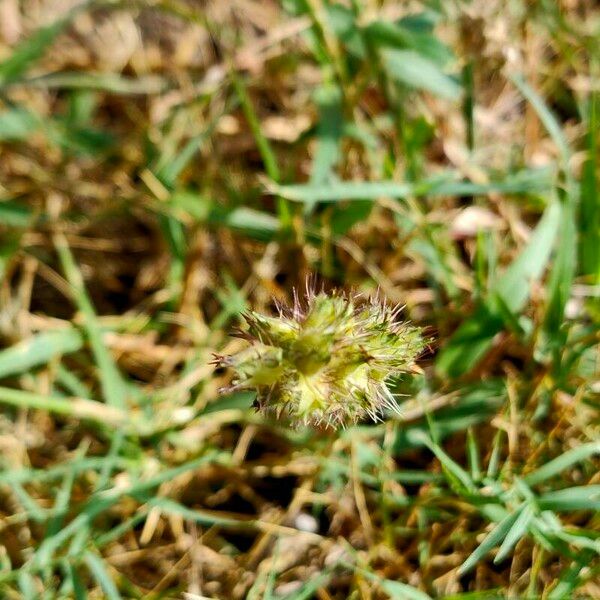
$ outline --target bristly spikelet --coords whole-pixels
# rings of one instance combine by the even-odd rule
[[[336,293],[330,295],[308,291],[304,303],[296,299],[292,308],[279,307],[279,316],[271,317],[252,312],[245,314],[247,328],[239,334],[253,344],[234,355],[220,358],[218,362],[233,369],[235,374],[232,384],[227,390],[253,389],[257,390],[257,407],[265,413],[288,416],[294,424],[341,426],[356,422],[368,416],[377,421],[385,409],[398,410],[398,406],[386,383],[390,377],[410,370],[425,344],[418,328],[397,320],[400,309],[391,307],[378,297],[366,301],[360,297]]]

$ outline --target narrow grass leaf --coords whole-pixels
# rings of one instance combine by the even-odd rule
[[[378,20],[370,23],[363,28],[364,33],[368,36],[373,43],[380,47],[390,47],[400,49],[410,49],[441,67],[448,63],[453,57],[451,50],[434,35],[429,33],[414,31],[397,22]]]
[[[50,25],[41,28],[28,37],[16,47],[8,58],[0,64],[0,87],[17,79],[31,66],[42,57],[47,48],[53,43],[56,38],[69,24],[78,10],[72,10],[63,18]]]
[[[284,598],[284,600],[308,600],[313,599],[320,588],[325,588],[331,579],[333,574],[331,569],[325,569],[317,575],[306,582],[296,591]]]
[[[21,593],[21,600],[37,600],[39,596],[38,590],[35,584],[35,581],[32,575],[28,572],[22,569],[21,569],[18,574],[17,578],[19,589]]]
[[[502,299],[505,305],[512,313],[517,314],[523,309],[530,294],[531,282],[539,278],[547,264],[559,229],[561,214],[560,204],[554,200],[545,210],[526,247],[498,280],[492,291]],[[502,329],[504,320],[487,306],[483,305],[479,307],[475,314],[463,322],[440,352],[436,360],[436,369],[441,376],[457,377],[471,370],[487,352],[492,345],[494,336]]]
[[[27,139],[32,133],[38,129],[40,125],[39,118],[37,118],[29,111],[20,107],[16,107],[0,113],[0,142],[7,142],[21,141]]]
[[[79,398],[68,399],[43,395],[16,389],[0,387],[0,404],[7,404],[22,408],[32,408],[82,419],[87,419],[108,425],[122,425],[127,422],[127,415],[123,411],[96,401]]]
[[[518,517],[508,532],[502,543],[494,560],[494,564],[497,564],[501,562],[507,557],[519,540],[527,534],[530,523],[534,517],[534,510],[531,504],[525,504],[520,511]]]
[[[551,590],[547,597],[550,600],[565,600],[573,597],[574,590],[580,585],[581,579],[581,572],[586,569],[593,558],[591,553],[582,552],[581,555],[559,574],[556,585]]]
[[[130,531],[147,518],[148,513],[148,509],[140,509],[135,515],[126,519],[122,520],[119,524],[98,536],[94,538],[94,546],[99,549],[106,545],[119,539],[126,533]]]
[[[377,182],[344,182],[333,182],[326,184],[300,184],[277,186],[273,186],[273,191],[280,194],[284,197],[294,201],[311,203],[318,202],[337,202],[345,200],[359,200],[368,199],[375,200],[382,197],[405,198],[411,195],[415,190],[414,185],[389,181]]]
[[[600,284],[600,183],[597,176],[598,154],[598,141],[600,137],[600,122],[598,105],[600,96],[597,91],[591,93],[587,114],[586,158],[583,165],[581,179],[580,202],[578,221],[580,238],[579,243],[580,269],[581,274],[590,278],[590,284]]]
[[[467,431],[467,453],[471,475],[471,477],[475,482],[481,478],[480,453],[478,443],[473,428],[469,427]]]
[[[230,74],[234,88],[249,126],[264,165],[265,170],[269,178],[276,183],[280,182],[281,174],[276,155],[269,141],[262,131],[260,120],[255,110],[244,83],[232,67]],[[291,216],[289,207],[285,198],[279,197],[277,201],[278,214],[280,222],[283,228],[287,228],[291,223]]]
[[[28,514],[29,518],[34,521],[41,523],[46,519],[47,511],[41,507],[39,505],[19,483],[14,483],[12,487],[12,491],[19,501],[22,506]]]
[[[81,577],[70,561],[64,560],[62,563],[65,576],[65,580],[69,582],[69,588],[68,592],[72,594],[74,600],[87,600],[87,592]]]
[[[558,149],[561,157],[562,165],[565,171],[569,169],[568,164],[571,153],[565,136],[563,130],[556,117],[548,107],[541,96],[530,86],[521,74],[509,75],[511,80],[523,95],[530,103],[538,115],[542,123],[550,135]]]
[[[121,596],[116,585],[110,576],[102,559],[98,555],[88,550],[84,555],[84,560],[90,572],[102,589],[104,593],[104,597],[108,600],[121,600]]]
[[[66,514],[68,510],[73,486],[75,479],[75,470],[72,469],[66,473],[61,486],[56,496],[56,497],[53,509],[53,515],[47,524],[45,537],[52,536],[58,532],[62,526]]]
[[[548,462],[538,469],[526,475],[523,479],[527,485],[532,486],[543,482],[555,476],[574,465],[590,458],[595,455],[600,455],[600,441],[583,444],[564,453]]]
[[[552,185],[551,171],[544,169],[534,169],[512,174],[504,179],[483,184],[475,183],[456,179],[458,174],[451,171],[445,172],[442,176],[413,183],[390,181],[337,181],[319,184],[314,183],[281,185],[270,183],[269,190],[293,201],[309,203],[318,202],[336,202],[354,200],[368,200],[375,201],[380,198],[404,199],[408,197],[438,197],[472,195],[484,195],[492,193],[525,194],[548,190]]]
[[[394,581],[387,579],[379,579],[378,583],[382,590],[393,600],[431,600],[430,596],[424,592],[410,585],[400,582]]]
[[[149,506],[156,507],[166,514],[171,514],[180,516],[187,520],[206,526],[218,526],[239,529],[255,528],[255,522],[224,517],[220,515],[211,513],[210,511],[203,511],[191,509],[171,499],[160,497],[154,497],[147,502]]]
[[[31,208],[20,202],[7,200],[2,200],[0,203],[0,224],[12,227],[26,227],[30,225],[33,218],[33,214]]]
[[[86,398],[93,394],[87,384],[82,381],[72,370],[70,370],[62,364],[59,364],[56,369],[56,383],[58,384],[72,396]]]
[[[84,318],[84,325],[99,371],[99,375],[104,398],[107,404],[118,409],[123,409],[126,405],[126,390],[125,383],[112,356],[103,341],[103,333],[91,302],[85,289],[83,278],[73,258],[65,237],[58,234],[55,238],[55,245],[65,273],[73,292],[73,299]]]
[[[369,570],[357,567],[356,569],[370,580],[376,583],[392,600],[431,600],[430,596],[424,592],[408,584],[383,578]]]
[[[29,371],[35,367],[46,364],[55,357],[75,352],[81,349],[83,345],[83,339],[80,333],[74,328],[67,328],[54,331],[50,331],[36,334],[0,352],[0,379]]]
[[[441,447],[425,435],[423,440],[425,444],[436,456],[440,462],[445,472],[449,475],[451,482],[458,483],[465,491],[476,492],[477,488],[468,473],[445,452]]]
[[[516,511],[508,515],[494,527],[482,542],[460,567],[458,571],[460,575],[467,573],[504,539],[513,526],[521,511],[518,508]]]
[[[519,256],[509,267],[498,281],[495,291],[502,297],[507,306],[515,313],[522,310],[530,294],[530,283],[541,276],[549,260],[558,231],[562,215],[558,201],[552,201],[545,211],[534,231],[526,247]]]
[[[459,83],[451,77],[447,75],[431,60],[413,50],[394,50],[388,49],[383,51],[383,59],[386,70],[392,80],[403,85],[416,89],[428,91],[438,96],[452,100],[457,100],[463,91]]]
[[[586,486],[579,486],[548,492],[538,497],[538,504],[541,509],[545,510],[560,511],[591,510],[596,511],[600,511],[600,485],[590,485]]]
[[[12,485],[14,482],[24,484],[31,482],[42,483],[48,483],[58,479],[63,478],[72,470],[76,475],[86,471],[100,470],[106,458],[102,456],[96,457],[78,459],[71,461],[60,463],[53,467],[49,467],[45,469],[37,469],[25,468],[0,471],[0,484],[5,484]],[[117,463],[119,467],[124,470],[133,468],[136,464],[135,462],[121,457]]]
[[[25,79],[18,82],[24,86],[51,89],[97,90],[120,95],[136,95],[159,94],[169,88],[169,83],[165,78],[155,75],[147,75],[136,78],[124,76],[117,73],[83,72],[73,72],[64,71],[56,73],[50,73]]]
[[[340,143],[344,123],[343,119],[342,94],[338,87],[331,85],[320,87],[315,95],[319,111],[319,121],[316,134],[317,145],[311,167],[310,184],[321,184],[328,181],[340,157]]]

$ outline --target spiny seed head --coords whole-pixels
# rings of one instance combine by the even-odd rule
[[[278,317],[265,316],[252,311],[244,315],[247,327],[238,334],[251,342],[250,346],[231,356],[220,357],[218,362],[233,369],[235,374],[232,384],[226,391],[253,389],[257,391],[257,407],[265,413],[288,416],[295,424],[341,426],[359,421],[368,415],[376,421],[385,409],[398,410],[398,406],[386,383],[390,377],[410,370],[425,345],[419,329],[397,319],[400,307],[393,308],[377,297],[369,300],[341,293],[326,294],[307,291],[304,301],[295,300],[291,308],[280,306]]]

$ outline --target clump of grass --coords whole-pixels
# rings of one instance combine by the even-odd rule
[[[432,598],[600,598],[598,373],[600,362],[600,242],[597,2],[419,2],[320,0],[124,3],[0,0],[0,345],[0,512],[0,599],[29,600],[198,598],[245,600]],[[380,290],[414,325],[397,322],[393,307],[341,295],[315,296],[294,311],[293,292],[313,272],[328,288]],[[329,437],[262,417],[250,409],[256,391],[266,413],[286,412],[293,422],[348,424]],[[382,386],[407,397],[400,419],[352,424],[390,401]],[[332,412],[319,373],[341,379],[352,413]],[[430,331],[436,346],[418,360],[423,372],[396,380],[421,345],[417,328]],[[228,336],[232,324],[245,312],[251,344]],[[212,368],[210,355],[228,354],[235,371]],[[270,320],[273,297],[293,308]],[[299,375],[318,384],[298,393]],[[359,352],[347,329],[362,331]],[[403,355],[409,331],[415,346]]]
[[[338,293],[328,294],[307,289],[306,297],[302,302],[296,293],[293,307],[279,306],[279,316],[271,317],[250,310],[245,316],[247,327],[238,334],[251,342],[251,346],[219,360],[220,364],[234,369],[235,375],[232,385],[224,390],[231,392],[244,389],[257,389],[257,406],[262,412],[289,416],[293,424],[322,425],[334,428],[357,422],[367,416],[376,421],[386,409],[399,412],[399,407],[387,384],[390,377],[411,370],[425,344],[418,328],[397,320],[401,307],[391,307],[378,297],[366,301],[358,295]]]

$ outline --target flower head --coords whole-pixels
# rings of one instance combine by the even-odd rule
[[[233,369],[236,374],[228,391],[254,388],[257,392],[257,407],[264,412],[279,416],[286,415],[298,424],[338,426],[356,422],[367,416],[377,420],[385,409],[398,410],[398,406],[387,385],[389,378],[411,369],[425,344],[418,328],[397,320],[400,309],[391,307],[378,297],[367,300],[355,295],[316,293],[308,290],[304,301],[295,298],[293,308],[279,307],[279,315],[273,317],[250,312],[245,315],[246,327],[239,335],[251,342],[250,346],[231,356],[220,357],[218,362]]]

